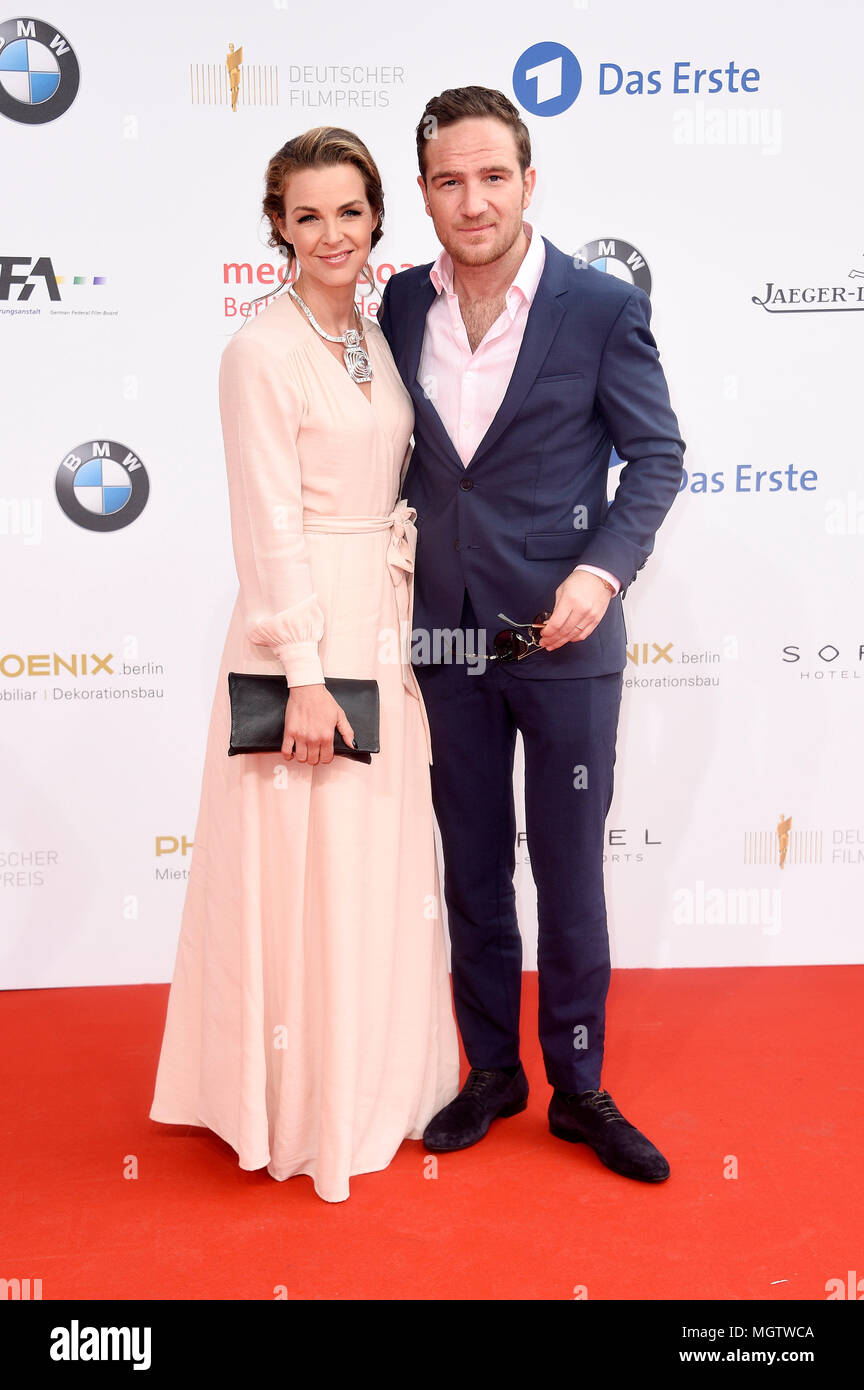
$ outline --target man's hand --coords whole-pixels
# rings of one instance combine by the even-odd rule
[[[333,731],[336,727],[350,748],[354,738],[353,730],[343,710],[323,684],[319,684],[292,687],[286,706],[282,753],[286,761],[294,760],[314,765],[331,763],[334,758]]]
[[[613,595],[601,579],[589,571],[575,569],[556,590],[556,601],[552,615],[543,627],[539,640],[540,645],[549,650],[554,650],[568,642],[577,642],[585,639],[592,633],[603,617]]]

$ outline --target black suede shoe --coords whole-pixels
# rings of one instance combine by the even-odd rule
[[[434,1116],[424,1131],[423,1142],[428,1150],[443,1152],[467,1148],[483,1138],[495,1118],[512,1116],[526,1109],[529,1089],[526,1075],[520,1062],[516,1075],[511,1078],[505,1071],[472,1068],[464,1086],[456,1098]]]
[[[670,1168],[664,1156],[644,1135],[623,1117],[607,1091],[589,1090],[581,1093],[571,1094],[555,1089],[547,1112],[552,1135],[570,1142],[583,1142],[588,1144],[607,1167],[626,1177],[648,1182],[660,1182],[669,1178]]]

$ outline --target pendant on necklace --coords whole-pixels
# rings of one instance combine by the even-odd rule
[[[356,383],[372,382],[372,366],[364,344],[364,333],[356,329],[348,329],[343,335],[329,335],[318,323],[309,307],[297,292],[293,286],[288,285],[288,294],[295,300],[307,317],[317,333],[326,341],[343,344],[343,362],[349,374]],[[354,312],[358,321],[363,323],[355,303]]]
[[[347,330],[344,336],[345,349],[343,355],[343,359],[347,370],[352,379],[358,383],[368,382],[372,380],[371,364],[360,334],[357,330]]]

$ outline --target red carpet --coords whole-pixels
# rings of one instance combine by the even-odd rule
[[[265,1173],[240,1171],[233,1150],[206,1130],[165,1127],[148,1119],[168,986],[22,991],[0,995],[0,1036],[5,1114],[0,1141],[3,1219],[0,1277],[41,1279],[43,1298],[272,1299],[280,1285],[295,1299],[572,1299],[577,1285],[592,1299],[824,1299],[826,1280],[864,1274],[864,1202],[861,966],[618,971],[612,977],[604,1083],[624,1113],[667,1153],[673,1174],[665,1185],[643,1185],[612,1174],[587,1148],[555,1141],[544,1126],[548,1092],[536,1039],[536,976],[525,976],[523,1056],[533,1090],[526,1113],[497,1123],[478,1147],[438,1158],[438,1177],[426,1179],[422,1144],[406,1142],[387,1171],[354,1178],[348,1202],[330,1206],[319,1199],[305,1176],[278,1185]],[[731,1155],[738,1161],[738,1179],[723,1178]],[[131,1156],[138,1161],[138,1179],[123,1178]]]

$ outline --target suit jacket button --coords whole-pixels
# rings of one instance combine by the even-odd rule
[[[454,549],[458,551],[459,549],[460,551],[460,541],[461,540],[457,539],[454,542]]]
[[[466,491],[468,491],[472,489],[474,485],[472,480],[468,478],[463,478],[460,482],[460,488]]]

